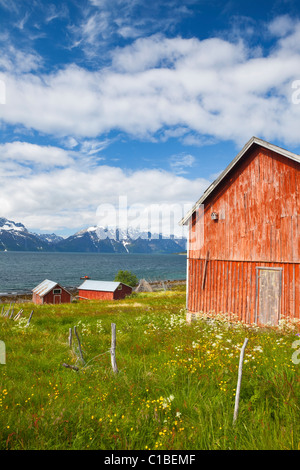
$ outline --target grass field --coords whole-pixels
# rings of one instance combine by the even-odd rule
[[[292,360],[297,352],[292,346],[300,333],[292,325],[284,324],[277,330],[260,329],[230,323],[219,317],[212,321],[200,320],[189,325],[185,321],[185,290],[181,288],[176,290],[137,294],[118,302],[96,302],[35,306],[29,303],[19,304],[15,310],[24,309],[23,317],[16,321],[0,316],[0,338],[6,345],[6,364],[0,364],[0,449],[50,450],[57,449],[187,450],[220,449],[300,449],[300,387],[299,376],[300,364]],[[249,340],[245,353],[238,420],[232,426],[240,349],[246,336]],[[116,323],[117,335],[116,359],[119,373],[113,374],[110,358],[111,323]],[[75,337],[71,349],[68,343],[69,328],[75,327],[79,333],[85,365],[80,362]],[[63,363],[78,366],[79,372],[63,367]],[[34,313],[29,326],[25,327],[32,308]]]

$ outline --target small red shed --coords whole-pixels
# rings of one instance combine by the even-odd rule
[[[187,320],[203,313],[207,315],[226,314],[229,318],[250,324],[267,325],[278,325],[280,319],[300,319],[300,156],[253,136],[228,166],[208,188],[190,211],[179,223],[189,225],[187,264]]]
[[[50,304],[71,303],[71,294],[67,290],[57,283],[53,281],[46,279],[32,290],[33,294],[32,301],[36,304]]]
[[[120,282],[100,281],[91,280],[87,280],[79,286],[79,300],[116,300],[123,299],[132,293],[132,287]]]

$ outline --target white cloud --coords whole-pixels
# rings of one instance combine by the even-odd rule
[[[142,224],[148,223],[148,214],[153,213],[153,207],[164,207],[164,211],[175,205],[176,209],[175,213],[176,217],[172,233],[179,231],[178,222],[201,192],[209,185],[209,181],[199,178],[192,182],[185,178],[170,172],[155,170],[124,171],[120,168],[103,165],[99,166],[99,158],[95,156],[105,143],[95,140],[86,140],[78,143],[77,150],[65,150],[59,147],[45,146],[18,141],[0,145],[1,164],[0,169],[0,199],[1,215],[10,219],[24,223],[29,229],[47,231],[58,231],[67,229],[69,233],[85,226],[101,224],[98,209],[105,204],[118,211],[121,197],[127,198],[129,208],[136,210],[137,207],[142,207]],[[179,163],[186,165],[193,164],[188,156],[182,157],[173,162],[179,170]],[[164,217],[163,224],[170,222]],[[93,158],[98,158],[96,165]]]
[[[195,158],[193,155],[189,154],[179,154],[177,155],[173,155],[170,159],[170,165],[172,170],[177,174],[182,174],[186,173],[186,168],[188,168],[192,167],[195,162]]]
[[[27,165],[36,166],[43,169],[54,167],[56,166],[61,167],[65,167],[71,165],[73,162],[73,158],[64,150],[58,147],[46,146],[42,146],[25,142],[16,141],[11,143],[0,144],[0,151],[2,167],[10,161],[12,161],[20,165],[24,164]]]
[[[11,66],[2,76],[6,84],[6,105],[0,108],[0,116],[6,123],[17,124],[43,132],[63,137],[71,136],[77,140],[85,138],[98,139],[101,134],[113,130],[120,130],[136,137],[151,138],[158,132],[165,138],[169,129],[187,129],[186,138],[190,130],[195,139],[204,134],[207,138],[232,139],[240,145],[253,135],[269,140],[278,139],[290,144],[300,144],[299,124],[300,107],[292,104],[292,82],[299,77],[300,45],[300,21],[293,29],[277,42],[269,53],[258,57],[241,41],[233,43],[216,38],[204,40],[175,38],[169,39],[161,35],[137,40],[130,46],[115,50],[112,57],[112,66],[98,71],[88,71],[72,64],[58,71],[42,75],[20,72],[16,75]],[[36,58],[29,57],[26,71],[37,66]]]
[[[25,52],[16,48],[16,47],[9,43],[8,39],[3,38],[3,43],[5,44],[2,48],[0,60],[0,70],[9,74],[21,74],[30,72],[38,70],[41,66],[43,62],[41,56],[34,52]]]
[[[140,37],[147,37],[158,32],[162,33],[171,31],[174,26],[182,21],[183,18],[191,15],[193,13],[188,9],[198,0],[189,0],[187,4],[183,6],[175,0],[166,0],[163,2],[152,2],[149,4],[143,0],[91,0],[81,6],[82,17],[82,21],[78,24],[69,27],[70,32],[73,39],[73,47],[80,47],[89,60],[99,61],[99,56],[106,58],[107,51],[107,46],[114,43],[115,38],[134,39]]]
[[[71,64],[49,73],[37,74],[42,60],[37,54],[23,52],[9,46],[0,57],[1,77],[6,86],[6,105],[0,105],[0,119],[6,123],[60,138],[65,148],[46,146],[17,141],[0,145],[0,206],[2,215],[41,230],[59,230],[65,227],[74,228],[97,224],[97,207],[104,203],[117,205],[119,196],[127,195],[129,204],[181,204],[193,203],[209,185],[209,181],[199,178],[190,181],[183,173],[195,163],[194,156],[188,153],[173,156],[169,162],[172,171],[149,170],[126,172],[120,168],[99,164],[101,153],[111,142],[103,134],[113,130],[125,132],[136,138],[176,138],[188,145],[204,145],[220,139],[234,140],[240,147],[253,135],[270,140],[276,139],[291,144],[299,145],[300,105],[292,104],[292,81],[299,79],[300,45],[300,23],[288,18],[280,18],[270,26],[270,32],[277,38],[273,48],[267,53],[254,54],[243,41],[232,42],[215,38],[205,40],[176,38],[169,39],[160,34],[136,40],[132,45],[114,50],[111,66],[94,72]],[[93,40],[93,23],[86,31],[86,40]]]
[[[0,0],[0,6],[6,9],[7,10],[15,12],[15,13],[18,12],[18,8],[17,3],[15,0]]]
[[[17,177],[8,173],[0,175],[1,192],[0,196],[1,214],[6,217],[23,223],[29,228],[38,228],[42,230],[57,231],[67,227],[71,230],[91,225],[101,224],[97,212],[98,207],[105,203],[118,207],[120,198],[126,196],[129,207],[136,205],[142,205],[145,211],[150,212],[153,204],[157,206],[166,205],[178,205],[183,211],[179,218],[185,214],[187,205],[193,204],[201,192],[209,185],[209,181],[201,178],[192,181],[165,171],[150,170],[126,172],[117,167],[101,166],[91,169],[78,165],[62,169],[55,168],[45,172],[24,174]],[[179,220],[175,224],[176,228]]]
[[[282,37],[291,32],[294,28],[296,24],[296,21],[288,15],[286,14],[287,15],[282,15],[277,17],[268,25],[268,29],[271,34],[275,36]]]

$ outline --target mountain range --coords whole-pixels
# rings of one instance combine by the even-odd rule
[[[17,223],[0,216],[0,251],[66,252],[119,253],[178,253],[186,250],[186,238],[166,237],[160,234],[152,234],[149,232],[144,232],[131,228],[126,229],[101,227],[95,226],[80,231],[66,238],[53,234],[42,234],[30,232],[22,223]]]

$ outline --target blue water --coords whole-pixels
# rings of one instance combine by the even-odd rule
[[[66,287],[77,287],[83,282],[79,277],[87,275],[92,279],[99,280],[113,280],[119,270],[128,270],[132,272],[140,279],[144,278],[149,281],[186,279],[186,256],[182,255],[152,254],[123,254],[81,253],[50,253],[16,252],[0,252],[0,294],[7,293],[29,291],[45,279],[49,279],[59,283]]]

